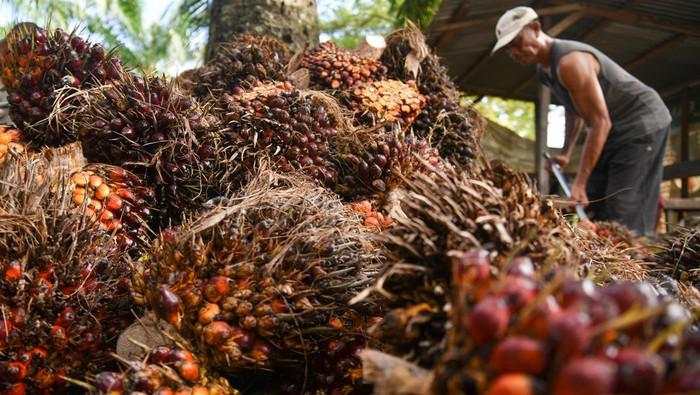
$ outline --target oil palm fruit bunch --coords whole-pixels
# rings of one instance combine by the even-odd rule
[[[700,262],[700,233],[697,228],[687,228],[679,227],[663,236],[660,245],[656,246],[658,249],[652,260],[656,263],[656,267],[659,271],[689,284],[697,288],[700,286],[700,274],[698,270],[698,262]]]
[[[473,251],[458,255],[452,266],[451,328],[448,338],[449,349],[437,370],[434,392],[453,394],[464,393],[467,388],[489,394],[513,393],[516,389],[530,389],[526,393],[548,392],[556,395],[592,393],[604,394],[660,394],[678,391],[677,383],[682,382],[682,392],[700,391],[700,382],[687,382],[688,373],[697,372],[697,361],[689,362],[698,352],[691,344],[699,333],[688,331],[694,320],[691,314],[677,303],[660,297],[647,283],[620,282],[598,287],[589,280],[580,280],[563,273],[544,274],[536,271],[528,257],[516,257],[497,274],[488,261],[479,258],[485,251]]]
[[[22,133],[18,130],[10,126],[4,125],[0,125],[0,165],[4,164],[7,159],[8,155],[15,154],[19,154],[25,152],[25,146],[22,142],[23,140]]]
[[[12,180],[25,180],[22,184],[0,186],[0,261],[0,392],[13,394],[63,392],[71,392],[62,376],[76,376],[103,368],[109,364],[109,351],[113,349],[120,331],[129,325],[136,307],[131,305],[129,268],[122,249],[115,238],[86,221],[84,216],[73,211],[70,201],[60,191],[56,192],[41,179],[40,161],[29,161],[20,170],[24,173]],[[63,180],[68,179],[68,173],[63,173]]]
[[[142,77],[126,72],[121,72],[118,79],[109,84],[96,89],[88,95],[87,103],[77,116],[77,127],[86,158],[90,161],[130,167],[135,169],[140,165],[139,174],[143,173],[143,167],[149,165],[156,151],[167,144],[170,140],[178,139],[185,130],[200,131],[204,126],[203,114],[197,109],[193,100],[177,92],[163,79],[156,77]]]
[[[291,57],[291,52],[286,44],[270,36],[246,34],[234,36],[231,41],[219,45],[215,51],[213,58],[203,66],[194,70],[188,78],[190,89],[197,98],[205,98],[209,96],[218,97],[225,93],[231,93],[241,89],[249,89],[260,82],[285,81],[286,66]]]
[[[97,86],[119,77],[122,70],[121,62],[98,44],[91,44],[75,34],[69,34],[59,29],[52,31],[46,30],[29,23],[22,23],[15,26],[8,34],[0,46],[0,67],[2,71],[2,83],[7,89],[10,106],[10,114],[15,124],[21,128],[28,142],[35,146],[60,146],[76,140],[71,115],[80,105],[78,96],[71,94],[76,89],[83,89]]]
[[[566,223],[549,202],[541,200],[532,190],[523,175],[507,171],[498,167],[483,167],[472,166],[458,170],[448,165],[428,172],[416,172],[402,184],[402,192],[396,199],[396,214],[392,215],[394,225],[381,236],[392,253],[378,287],[391,295],[383,322],[373,330],[373,335],[381,342],[389,345],[395,354],[406,357],[426,368],[432,368],[444,350],[444,333],[448,323],[445,311],[450,299],[447,291],[450,287],[450,251],[486,246],[496,252],[488,259],[498,268],[513,248],[523,249],[533,260],[537,266],[572,265],[579,260],[574,235]],[[493,215],[508,212],[507,216]]]
[[[426,99],[425,106],[414,122],[413,129],[417,136],[429,140],[433,146],[439,149],[441,156],[456,164],[465,165],[476,155],[476,149],[481,127],[476,112],[460,108],[460,95],[449,75],[437,56],[431,52],[421,31],[413,25],[390,34],[387,38],[387,46],[382,55],[381,60],[388,70],[388,77],[404,81],[415,80],[418,90]]]
[[[148,223],[152,214],[151,210],[154,205],[154,192],[138,177],[122,168],[110,165],[90,164],[70,176],[71,200],[80,212],[96,223],[100,229],[116,234],[117,238],[124,247],[133,247],[148,241]]]
[[[350,107],[354,109],[357,119],[362,123],[372,126],[381,123],[398,123],[403,130],[409,128],[425,104],[425,99],[417,90],[413,81],[404,82],[396,80],[382,80],[359,85],[352,90],[352,103]]]
[[[199,359],[188,350],[177,346],[158,346],[149,353],[144,361],[130,361],[119,358],[126,367],[120,372],[107,371],[92,375],[88,378],[89,384],[85,385],[90,394],[114,395],[140,393],[151,395],[177,394],[202,395],[235,395],[240,393],[233,389],[225,379],[213,377],[204,367]]]
[[[329,41],[303,53],[300,63],[300,67],[308,69],[313,87],[324,89],[345,90],[359,83],[370,82],[383,79],[387,71],[385,66],[377,60],[359,55],[347,50],[340,48],[335,44]]]
[[[287,172],[300,170],[324,185],[331,187],[337,182],[338,174],[330,153],[336,137],[345,127],[340,108],[336,102],[330,97],[318,92],[301,91],[293,88],[290,83],[278,83],[258,86],[252,90],[227,97],[228,114],[226,114],[223,134],[229,146],[227,157],[239,157],[238,161],[249,173],[257,167],[256,160],[263,156],[269,156],[275,168]]]
[[[338,193],[348,198],[363,195],[384,193],[392,189],[399,180],[403,170],[408,171],[408,163],[411,158],[411,146],[401,131],[387,125],[377,130],[362,131],[348,138],[348,142],[341,141],[338,149],[337,160],[341,178],[336,188]]]
[[[263,168],[258,176],[227,204],[200,215],[198,220],[188,222],[175,229],[163,231],[152,249],[152,261],[136,271],[133,278],[138,300],[144,300],[163,319],[176,327],[182,337],[193,343],[198,354],[218,371],[241,372],[257,368],[299,372],[317,358],[326,357],[336,362],[348,359],[356,362],[354,353],[363,342],[363,321],[374,313],[374,305],[368,301],[350,307],[347,302],[357,292],[369,284],[378,267],[378,254],[368,232],[361,228],[358,218],[346,209],[337,197],[298,175],[279,175]],[[325,364],[309,371],[308,382],[323,382],[330,388],[346,385],[348,379],[356,376],[352,363]],[[289,374],[290,380],[299,380],[299,374]]]

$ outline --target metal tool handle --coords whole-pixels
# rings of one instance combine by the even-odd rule
[[[561,168],[559,164],[553,161],[551,156],[548,152],[544,152],[543,155],[550,165],[551,170],[561,187],[564,193],[567,198],[571,198],[571,190]],[[581,220],[589,220],[589,219],[582,205],[580,204],[576,204],[575,209],[578,216]]]

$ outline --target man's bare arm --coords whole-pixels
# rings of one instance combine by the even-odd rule
[[[567,166],[570,161],[577,141],[584,124],[583,120],[574,113],[566,110],[565,123],[565,136],[564,145],[560,154],[553,157],[553,159],[563,167]]]
[[[584,147],[577,175],[572,187],[572,198],[586,204],[588,200],[585,191],[588,180],[599,158],[612,126],[608,110],[602,90],[597,77],[599,66],[596,60],[591,54],[580,52],[572,52],[561,59],[559,66],[559,78],[570,94],[577,110],[585,122],[590,128]]]

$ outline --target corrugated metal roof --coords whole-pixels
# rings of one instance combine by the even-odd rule
[[[484,59],[493,44],[495,21],[499,14],[510,8],[520,5],[526,5],[537,9],[568,4],[581,4],[588,7],[597,7],[593,14],[588,14],[560,34],[559,38],[580,40],[595,46],[620,64],[625,66],[664,42],[671,41],[676,43],[629,70],[647,84],[662,92],[689,82],[697,82],[700,78],[700,0],[609,0],[569,1],[556,0],[544,1],[484,0],[444,0],[427,34],[434,44],[445,33],[444,28],[451,23],[478,20],[482,22],[452,31],[437,51],[444,60],[454,78],[468,74],[468,78],[457,81],[466,92],[534,99],[537,93],[537,84],[533,77],[535,69],[514,64],[503,52]],[[601,18],[602,11],[618,12],[617,21]],[[565,18],[567,14],[550,16],[550,27]],[[454,19],[455,11],[466,8],[466,15],[458,19]],[[670,23],[674,28],[662,28],[657,25]],[[641,19],[634,19],[629,16],[641,14]],[[679,39],[680,32],[686,32],[685,38]]]

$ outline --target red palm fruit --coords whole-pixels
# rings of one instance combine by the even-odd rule
[[[572,306],[588,303],[596,295],[596,288],[592,281],[587,279],[579,280],[570,279],[565,281],[562,286],[561,290],[559,293],[559,301],[562,308],[566,309]]]
[[[96,375],[94,382],[95,387],[102,393],[118,393],[123,391],[123,375],[117,373],[111,372],[104,372]]]
[[[601,292],[612,299],[617,305],[621,314],[633,307],[651,307],[656,306],[658,302],[653,289],[649,284],[641,283],[621,282],[623,283],[614,283],[601,289]]]
[[[198,322],[203,325],[208,324],[213,321],[216,316],[221,312],[220,307],[216,304],[212,303],[208,303],[200,309],[198,315]]]
[[[507,273],[508,275],[519,276],[529,278],[534,278],[535,273],[533,261],[527,256],[522,257],[517,257],[513,259],[508,268]]]
[[[190,395],[210,395],[210,392],[208,388],[203,386],[196,386],[192,388]]]
[[[199,364],[195,362],[191,361],[186,361],[182,362],[178,368],[178,372],[181,377],[188,381],[193,382],[198,381],[200,374]]]
[[[181,323],[182,311],[181,301],[178,296],[167,287],[164,285],[159,288],[157,305],[160,310],[159,312],[166,321],[177,328],[179,328]]]
[[[224,321],[214,321],[209,324],[204,328],[202,336],[206,344],[213,345],[218,345],[223,344],[226,340],[232,336],[233,332],[232,328]]]
[[[255,341],[250,352],[250,356],[258,362],[261,363],[265,363],[269,360],[270,348],[265,342],[261,341]]]
[[[22,271],[21,264],[18,260],[13,260],[5,265],[4,275],[3,276],[5,281],[11,282],[15,282],[20,280],[22,276]]]
[[[230,283],[230,278],[223,276],[216,276],[211,278],[205,288],[205,295],[208,301],[213,303],[217,302],[230,293],[231,288]]]
[[[494,297],[487,297],[477,304],[469,314],[467,324],[470,335],[476,344],[483,344],[501,337],[506,332],[510,315],[506,302],[502,299]]]
[[[477,301],[482,299],[489,290],[492,277],[491,272],[491,264],[488,251],[481,249],[474,249],[463,253],[457,258],[458,264],[453,266],[455,273],[453,273],[453,281],[460,284],[470,284],[473,288],[473,296]]]
[[[505,279],[500,290],[499,294],[504,297],[512,313],[515,313],[531,302],[536,298],[538,290],[537,285],[533,280],[525,277],[515,276],[508,275]]]
[[[486,395],[532,395],[536,394],[536,391],[533,378],[530,376],[523,374],[505,374],[496,378],[487,389]]]
[[[153,393],[153,395],[175,395],[175,393],[171,388],[167,387],[164,387],[160,388]]]
[[[664,361],[657,355],[648,353],[640,349],[632,348],[627,348],[619,351],[613,360],[618,364],[617,377],[617,392],[642,395],[647,394],[654,394],[658,392],[661,387],[665,371]]]
[[[555,298],[549,294],[545,299],[538,303],[524,319],[521,324],[521,332],[541,340],[546,339],[549,333],[550,320],[556,315],[560,313],[561,309]]]
[[[543,344],[539,341],[520,336],[513,336],[505,339],[498,344],[491,355],[491,366],[497,373],[525,373],[535,375],[539,374],[544,370],[546,362],[545,348]]]
[[[26,390],[26,385],[23,383],[16,383],[11,385],[8,389],[5,390],[0,394],[5,395],[24,395],[27,393]]]
[[[564,360],[580,355],[589,345],[591,338],[590,318],[585,313],[576,311],[565,311],[553,316],[550,322],[548,337],[550,343],[558,356]]]
[[[0,367],[0,372],[2,372],[4,377],[10,382],[21,382],[25,379],[27,372],[27,366],[25,363],[14,361],[16,362],[11,362],[3,363]]]
[[[602,395],[613,394],[615,389],[616,369],[615,365],[611,362],[600,358],[590,357],[573,360],[565,365],[555,380],[554,386],[553,395],[592,395],[590,394]]]

